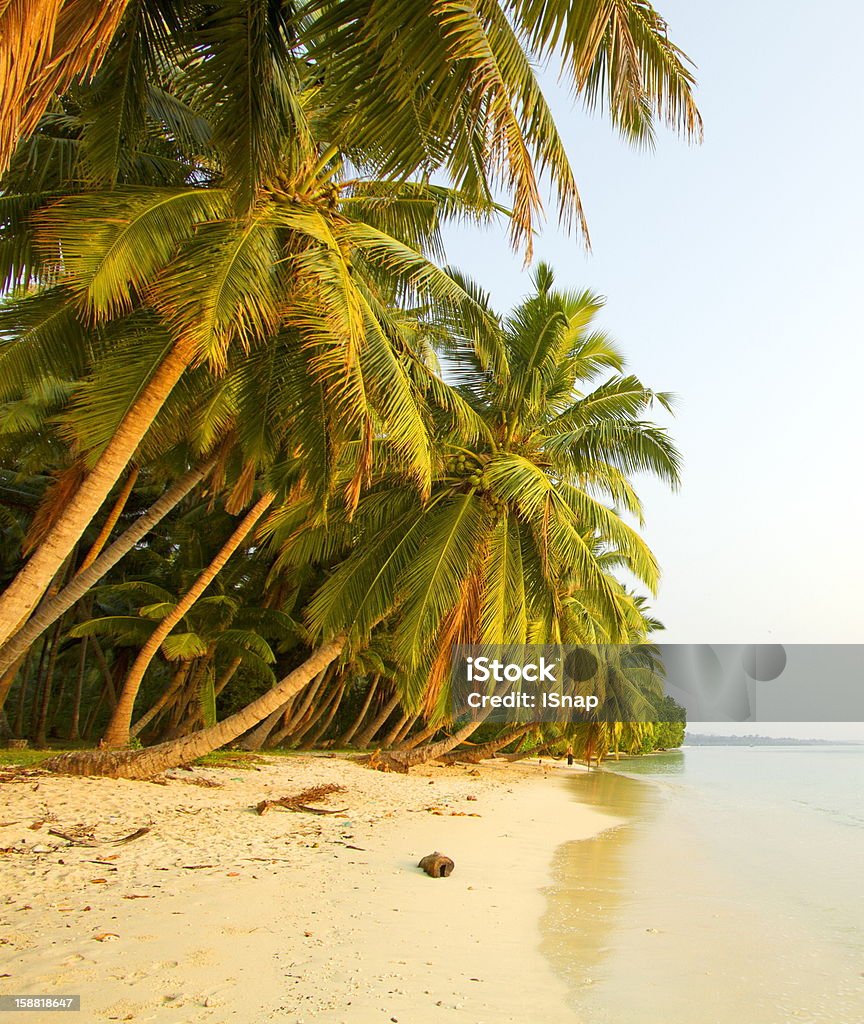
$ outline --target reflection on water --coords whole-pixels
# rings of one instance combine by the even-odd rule
[[[607,954],[617,910],[628,881],[629,864],[626,847],[634,841],[636,830],[629,824],[603,832],[594,839],[565,844],[556,851],[553,866],[554,887],[542,925],[544,953],[573,988],[579,988],[592,979],[593,968]],[[604,771],[593,772],[573,777],[572,784],[578,801],[631,822],[647,823],[655,818],[661,796],[650,787]]]
[[[555,854],[554,879],[543,924],[543,951],[572,988],[575,1019],[597,1024],[689,1024],[696,1019],[711,1024],[860,1024],[864,1019],[864,936],[864,905],[860,882],[864,829],[849,827],[861,814],[864,750],[832,758],[824,751],[742,750],[723,748],[623,761],[609,769],[573,777],[574,798],[626,819],[627,824],[588,841],[563,845]]]

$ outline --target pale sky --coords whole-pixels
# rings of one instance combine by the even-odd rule
[[[593,288],[609,298],[601,322],[620,342],[634,371],[652,388],[677,392],[681,403],[671,428],[685,458],[684,486],[676,496],[649,482],[639,489],[646,500],[649,538],[665,572],[655,611],[668,627],[663,642],[804,643],[863,641],[860,589],[864,566],[860,532],[864,517],[861,412],[864,401],[864,351],[860,308],[864,206],[860,63],[864,6],[849,0],[825,0],[817,5],[796,0],[731,0],[727,4],[656,0],[674,38],[696,62],[706,142],[690,147],[664,130],[653,153],[629,149],[602,120],[580,114],[550,72],[544,80],[582,190],[593,242],[591,255],[550,223],[536,242],[537,257],[552,263],[561,286]],[[508,251],[504,230],[451,232],[448,257],[486,287],[502,310],[529,289],[521,259]]]
[[[662,642],[749,643],[862,643],[864,484],[861,423],[864,406],[864,351],[861,307],[864,200],[860,41],[864,35],[864,6],[851,0],[730,0],[726,4],[656,0],[674,39],[696,62],[706,141],[691,147],[662,130],[653,153],[629,149],[602,120],[579,113],[551,70],[543,79],[579,181],[593,240],[591,255],[550,223],[536,242],[536,256],[551,263],[562,287],[591,287],[608,298],[601,322],[620,342],[633,369],[650,388],[675,391],[681,400],[671,428],[685,458],[684,488],[674,496],[649,481],[641,486],[648,518],[646,534],[665,572],[655,611],[667,626]],[[489,290],[501,310],[529,290],[521,259],[508,251],[504,231],[471,231],[453,232],[448,256]],[[716,727],[718,731],[864,739],[864,726],[795,725]]]

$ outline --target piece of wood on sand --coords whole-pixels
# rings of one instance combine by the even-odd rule
[[[262,815],[272,807],[279,807],[294,811],[298,811],[322,815],[344,813],[347,808],[333,810],[310,806],[311,801],[318,801],[338,792],[344,792],[344,787],[334,784],[327,784],[319,786],[312,787],[292,796],[283,797],[276,800],[262,800],[255,808],[258,814]]]

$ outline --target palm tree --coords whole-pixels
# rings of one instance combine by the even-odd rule
[[[173,708],[179,715],[195,704],[206,726],[216,723],[216,699],[232,680],[242,675],[247,686],[251,678],[269,688],[278,682],[273,670],[279,653],[296,644],[299,631],[290,616],[278,609],[242,604],[245,596],[260,602],[260,573],[249,577],[246,557],[221,582],[220,591],[183,608],[189,590],[178,603],[175,593],[153,582],[154,574],[147,580],[132,579],[94,591],[100,615],[76,625],[67,635],[72,638],[108,638],[114,645],[130,645],[144,653],[157,648],[171,671],[166,680],[162,670],[148,674],[148,697],[156,702],[136,721],[130,735],[137,736],[160,714]],[[174,563],[167,574],[183,588],[190,568]],[[181,627],[166,634],[166,620]]]
[[[249,511],[182,598],[162,617],[157,627],[143,645],[127,676],[116,707],[104,737],[105,744],[110,747],[122,747],[128,745],[133,711],[140,686],[148,667],[164,642],[216,576],[228,560],[246,539],[268,507],[273,503],[276,495],[271,491],[264,494]]]
[[[236,0],[216,7],[133,4],[94,83],[53,112],[52,162],[84,193],[55,202],[52,193],[3,195],[11,254],[0,271],[3,281],[40,282],[59,309],[40,323],[41,332],[77,332],[79,315],[103,323],[146,306],[160,317],[149,351],[149,375],[102,448],[92,453],[87,473],[43,541],[0,600],[0,644],[19,628],[120,476],[173,388],[194,360],[222,369],[229,346],[262,344],[280,324],[291,324],[316,350],[315,369],[335,407],[365,424],[367,442],[359,460],[352,501],[367,473],[371,418],[357,354],[377,345],[377,367],[395,373],[385,346],[390,336],[364,283],[386,272],[413,291],[460,303],[465,297],[423,257],[415,232],[419,196],[395,189],[396,204],[381,203],[380,190],[344,178],[342,158],[395,179],[443,168],[461,189],[446,202],[421,183],[421,201],[437,218],[444,207],[488,211],[497,175],[514,195],[514,239],[528,239],[539,202],[535,167],[549,171],[564,214],[581,215],[572,173],[526,56],[526,47],[541,56],[558,44],[572,80],[590,102],[607,101],[614,121],[633,137],[645,136],[656,113],[692,133],[699,129],[686,61],[665,35],[665,24],[644,0],[631,0],[623,8],[592,4],[575,14],[563,3],[540,15],[535,5],[487,5],[475,11],[448,4],[419,7],[406,24],[404,4],[373,8],[359,2],[350,20],[345,5],[311,1],[289,22],[281,9],[260,0]],[[421,487],[428,485],[428,453],[406,388],[380,384],[378,398],[396,424],[416,420],[406,435]],[[421,60],[394,64],[393,39]],[[59,81],[81,67],[65,52]],[[84,46],[85,67],[96,67],[98,54]],[[37,247],[21,226],[36,219]],[[19,180],[29,161],[22,155],[11,181]],[[21,108],[21,91],[10,93],[9,109]],[[375,213],[388,221],[388,231],[374,225]],[[119,79],[133,87],[118,92]]]
[[[650,134],[655,113],[693,133],[700,125],[691,94],[693,79],[687,58],[669,39],[666,22],[647,0],[630,0],[612,5],[596,2],[533,4],[520,0],[481,3],[470,9],[458,4],[372,4],[370,0],[310,0],[297,6],[292,28],[322,74],[322,86],[333,89],[345,103],[344,131],[356,133],[360,114],[367,123],[365,137],[395,139],[392,118],[398,118],[402,147],[421,146],[422,158],[442,159],[434,149],[450,124],[469,122],[475,136],[508,138],[512,178],[527,170],[518,165],[532,143],[553,164],[555,154],[541,122],[534,129],[523,117],[530,106],[549,119],[531,78],[529,57],[539,62],[556,50],[564,73],[589,106],[604,104],[622,131],[639,140]],[[52,4],[16,3],[0,8],[0,66],[7,72],[0,107],[0,174],[8,165],[18,141],[33,132],[54,97],[63,93],[74,78],[93,76],[104,59],[120,51],[132,71],[125,80],[133,83],[148,58],[157,26],[176,31],[185,16],[200,14],[199,5],[140,0],[127,11],[127,0],[97,0],[78,4],[60,0]],[[263,0],[222,3],[221,24],[238,38],[265,34],[269,26]],[[266,90],[267,64],[251,54],[234,66],[257,76]],[[454,168],[467,170],[468,147],[449,156]],[[262,105],[249,105],[263,122],[270,114]]]
[[[617,372],[585,391],[602,372],[623,369],[620,354],[607,337],[591,328],[602,302],[591,294],[555,292],[551,270],[541,264],[534,276],[536,291],[503,323],[494,369],[487,366],[471,339],[453,340],[446,353],[457,390],[485,426],[473,439],[440,427],[446,457],[425,503],[386,473],[361,501],[351,530],[351,550],[312,599],[307,614],[314,635],[324,637],[343,631],[366,635],[374,622],[394,613],[393,650],[402,668],[403,706],[446,714],[451,649],[454,644],[585,643],[603,636],[609,642],[627,642],[641,615],[610,570],[622,565],[653,591],[659,576],[657,564],[641,537],[613,506],[639,516],[641,507],[628,477],[648,471],[676,487],[680,460],[665,430],[639,418],[655,402],[669,408],[670,396],[650,391],[634,377]],[[276,527],[284,564],[316,556],[315,545],[333,546],[333,529],[318,534],[301,520],[287,518]],[[478,723],[470,722],[428,750],[437,757],[468,736]],[[393,758],[410,764],[425,755],[416,749]]]
[[[97,0],[87,3],[77,3],[61,0],[50,3],[28,2],[7,3],[0,7],[0,67],[4,71],[0,107],[0,174],[6,169],[19,139],[32,133],[55,95],[64,92],[77,76],[92,73],[104,57],[124,13],[127,0]]]
[[[306,686],[340,656],[347,640],[344,636],[337,636],[321,645],[301,664],[291,671],[263,695],[222,721],[183,737],[140,750],[101,750],[77,751],[60,755],[43,763],[46,769],[66,773],[144,779],[172,767],[192,761],[233,741],[265,719]]]
[[[453,643],[587,642],[601,637],[625,643],[641,621],[637,605],[611,573],[612,566],[624,565],[651,589],[657,582],[657,566],[642,539],[606,501],[638,513],[639,503],[627,476],[649,471],[675,486],[679,457],[664,430],[639,418],[655,401],[668,406],[668,396],[653,393],[633,377],[621,375],[622,359],[611,341],[592,327],[601,303],[594,295],[555,292],[550,270],[542,265],[535,274],[536,291],[502,324],[497,346],[464,338],[451,342],[446,357],[458,391],[448,406],[438,406],[436,430],[443,448],[427,500],[406,478],[397,441],[380,432],[372,448],[377,479],[360,499],[353,514],[344,503],[323,511],[317,499],[301,497],[273,509],[264,525],[277,555],[270,578],[318,564],[328,572],[305,610],[315,647],[302,665],[260,698],[215,727],[160,745],[152,756],[102,752],[59,760],[56,765],[74,770],[128,774],[170,765],[238,736],[278,710],[338,657],[346,657],[386,624],[388,650],[400,669],[398,696],[405,713],[425,709],[442,722],[447,716],[447,671]],[[470,721],[441,741],[387,756],[400,767],[451,751],[478,726]],[[429,390],[430,402],[449,394],[442,382]],[[343,479],[352,476],[354,455],[346,450]]]
[[[201,482],[214,467],[215,457],[188,470],[169,486],[159,498],[85,568],[79,568],[74,577],[50,599],[43,602],[25,626],[0,650],[0,673],[6,673],[42,634],[81,599],[173,509]]]

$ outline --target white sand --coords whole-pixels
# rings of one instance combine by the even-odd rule
[[[563,842],[586,837],[616,822],[575,801],[558,766],[497,762],[477,768],[432,766],[405,776],[377,773],[333,756],[274,758],[251,771],[227,768],[175,772],[168,784],[39,776],[0,785],[0,976],[0,994],[81,994],[83,1011],[68,1018],[31,1013],[3,1013],[3,1022],[38,1020],[208,1022],[403,1022],[407,1024],[490,1024],[573,1021],[564,986],[539,952],[539,922],[554,849]],[[343,815],[319,816],[276,809],[258,817],[252,805],[330,781],[346,787],[320,805],[347,809]],[[457,867],[448,879],[431,879],[416,867],[420,857],[437,849],[453,858]],[[99,846],[73,845],[47,831],[71,832],[81,824],[90,828]],[[146,826],[152,831],[126,846],[106,842]],[[219,783],[218,789],[191,784],[204,779]]]

